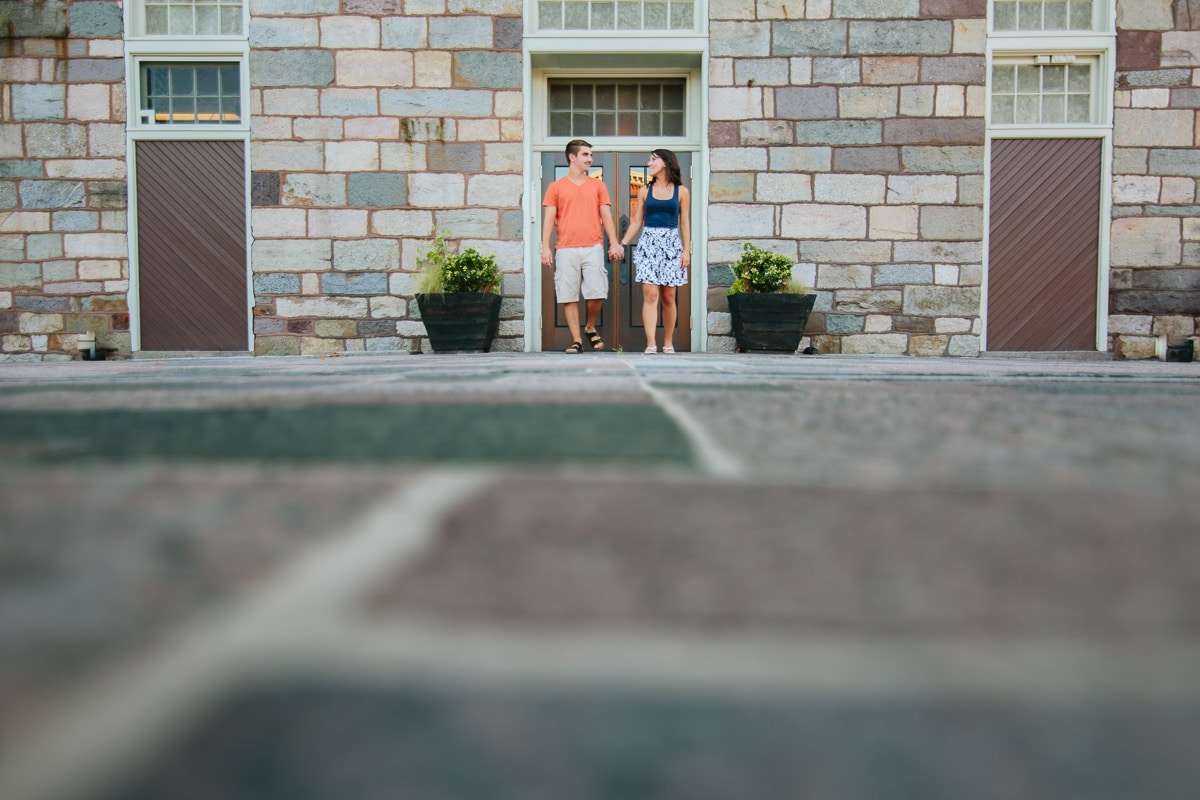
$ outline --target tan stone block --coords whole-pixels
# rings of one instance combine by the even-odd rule
[[[67,86],[67,117],[70,119],[96,121],[106,121],[111,118],[110,87],[106,84],[80,84]]]
[[[444,51],[426,51],[418,51],[414,56],[414,85],[418,87],[439,88],[447,88],[452,86],[453,58],[451,53]]]
[[[847,290],[843,289],[836,292],[833,310],[842,313],[863,313],[894,314],[900,312],[902,301],[902,293],[898,290]]]
[[[861,63],[862,73],[862,82],[869,85],[873,84],[894,86],[904,84],[916,84],[920,78],[920,59],[915,56],[895,56],[891,57],[875,56],[868,56],[863,58]]]
[[[890,334],[854,334],[841,337],[841,353],[846,354],[873,354],[902,355],[906,353],[908,348],[908,335],[891,332]]]
[[[80,260],[78,270],[78,277],[83,280],[109,280],[122,278],[122,262],[118,260]]]
[[[959,19],[954,21],[954,26],[952,42],[952,52],[956,54],[983,54],[986,50],[987,31],[985,19],[975,18],[977,19]]]
[[[353,87],[378,86],[385,87],[409,87],[414,85],[414,61],[412,53],[404,51],[356,50],[344,50],[335,52],[335,79],[338,86]]]
[[[950,336],[918,336],[910,336],[908,353],[913,356],[934,357],[947,355],[948,346],[950,341]]]
[[[912,240],[919,237],[919,210],[917,206],[907,205],[905,206],[877,206],[869,209],[869,238],[874,239],[903,240]]]
[[[1119,335],[1114,338],[1114,353],[1117,358],[1134,360],[1151,359],[1156,358],[1156,339],[1152,337],[1143,337]]]
[[[1142,267],[1175,266],[1180,263],[1182,247],[1182,227],[1179,219],[1158,217],[1148,218],[1129,217],[1114,220],[1112,224],[1111,265],[1115,266]]]
[[[871,288],[873,268],[866,265],[820,265],[817,269],[815,288],[823,290]]]
[[[1195,113],[1190,110],[1155,110],[1130,108],[1126,109],[1115,109],[1114,144],[1118,147],[1191,147],[1195,140]]]
[[[8,211],[0,213],[0,233],[28,233],[45,232],[50,230],[50,212],[34,211]]]
[[[357,323],[353,320],[317,320],[314,324],[314,334],[319,337],[324,338],[342,338],[354,336],[357,331]]]
[[[44,314],[28,312],[19,314],[18,323],[18,329],[21,334],[45,334],[63,330],[64,324],[64,317],[60,314]]]
[[[259,356],[291,356],[300,355],[300,338],[293,336],[256,336],[254,340],[254,355]]]
[[[300,349],[302,355],[317,355],[324,356],[337,355],[344,351],[344,341],[340,339],[326,339],[311,337],[300,337]]]
[[[1195,318],[1191,316],[1159,316],[1154,318],[1152,333],[1156,336],[1166,335],[1169,342],[1173,344],[1179,340],[1188,338],[1195,334]]]

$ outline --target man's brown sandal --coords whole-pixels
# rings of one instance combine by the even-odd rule
[[[566,348],[565,353],[570,354],[580,354],[583,348],[582,346],[582,342],[576,341]]]
[[[584,333],[588,338],[593,350],[598,351],[603,350],[604,346],[604,342],[596,330],[587,331],[585,328]]]

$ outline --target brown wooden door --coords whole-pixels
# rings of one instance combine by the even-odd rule
[[[635,247],[628,247],[624,261],[619,264],[609,263],[610,292],[597,327],[605,341],[606,350],[622,349],[640,353],[645,345],[642,318],[642,287],[634,279],[633,254]],[[623,235],[632,216],[639,188],[645,183],[648,153],[595,153],[590,176],[606,181],[613,204],[613,213],[619,234]],[[539,265],[543,272],[541,301],[542,319],[542,350],[561,351],[571,344],[571,340],[561,308],[556,302],[552,273]],[[690,351],[691,344],[691,316],[690,287],[686,285],[677,289],[678,318],[673,344],[678,352]],[[567,174],[568,167],[564,153],[543,153],[542,160],[542,194],[551,182]],[[690,153],[677,153],[684,176],[690,175]],[[581,327],[586,318],[586,307],[580,302]],[[604,246],[607,253],[608,242],[605,236]],[[661,330],[657,336],[661,345]]]
[[[141,349],[156,351],[245,351],[249,348],[244,157],[243,141],[153,142],[136,143],[138,273]]]
[[[992,148],[986,350],[991,351],[1068,351],[1097,349],[1097,300],[1098,290],[1102,143],[1099,139],[995,139]]]

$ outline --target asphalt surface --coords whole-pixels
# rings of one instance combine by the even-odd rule
[[[862,799],[897,800],[1195,800],[1200,766],[1200,364],[983,358],[498,353],[317,358],[228,358],[0,364],[0,798],[7,800],[339,800]]]

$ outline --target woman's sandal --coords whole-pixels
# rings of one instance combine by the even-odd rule
[[[674,354],[676,349],[671,345],[664,345],[662,348],[662,354]]]
[[[603,350],[604,346],[604,342],[596,330],[587,331],[585,328],[584,333],[588,338],[593,350],[598,351]]]
[[[581,341],[576,341],[566,348],[565,353],[570,354],[578,354],[582,353],[583,346]]]
[[[645,354],[653,354],[657,353],[657,347],[653,345],[647,347],[644,351]]]

